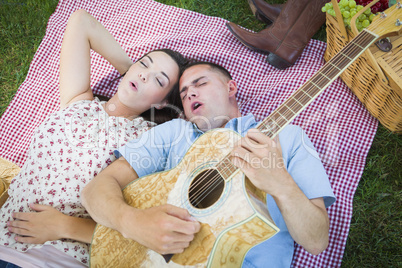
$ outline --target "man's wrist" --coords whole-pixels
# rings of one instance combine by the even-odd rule
[[[286,170],[282,176],[281,174],[281,184],[275,192],[271,194],[278,204],[278,202],[281,202],[286,201],[293,197],[299,192],[301,192],[300,188],[298,186],[291,176]]]
[[[123,204],[125,205],[119,206],[119,207],[118,211],[117,211],[115,219],[111,219],[113,227],[118,231],[125,237],[126,237],[127,232],[127,228],[134,225],[133,221],[134,221],[136,217],[137,209],[134,208],[127,204]]]

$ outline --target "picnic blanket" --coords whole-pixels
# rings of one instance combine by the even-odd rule
[[[21,166],[24,164],[31,137],[35,128],[50,114],[59,109],[58,75],[59,69],[59,56],[64,31],[69,16],[77,9],[85,9],[105,26],[134,60],[150,50],[161,48],[171,48],[183,53],[186,57],[217,63],[227,68],[238,83],[239,89],[237,97],[242,114],[253,113],[258,119],[262,119],[268,115],[296,90],[323,65],[323,56],[326,46],[324,42],[312,40],[294,66],[283,71],[276,69],[265,62],[265,56],[247,49],[230,34],[225,25],[226,21],[221,18],[209,16],[148,0],[113,0],[83,1],[61,0],[48,22],[46,34],[32,61],[28,74],[0,121],[0,156]],[[337,80],[292,122],[305,130],[317,149],[322,160],[338,201],[329,208],[330,228],[330,242],[327,250],[318,256],[313,256],[296,244],[292,267],[336,267],[340,266],[349,230],[352,213],[352,202],[355,191],[362,174],[367,154],[377,129],[377,120],[373,118],[341,80]],[[110,82],[120,74],[104,59],[93,51],[92,56],[92,78],[91,85],[96,93],[108,96],[113,96],[118,82]]]

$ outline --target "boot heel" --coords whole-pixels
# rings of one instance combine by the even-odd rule
[[[276,55],[272,53],[271,53],[267,56],[266,61],[275,67],[281,70],[283,70],[291,66],[292,66],[292,64],[283,59]]]

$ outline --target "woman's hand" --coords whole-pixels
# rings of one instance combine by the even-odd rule
[[[23,243],[42,244],[47,241],[57,240],[63,238],[63,231],[67,222],[66,219],[67,216],[50,206],[37,204],[31,204],[28,206],[37,212],[17,212],[13,213],[14,221],[8,221],[8,230],[16,235],[15,240]]]
[[[8,221],[8,230],[16,235],[15,240],[22,243],[41,244],[50,241],[58,240],[63,238],[70,239],[86,243],[91,243],[92,237],[96,224],[92,219],[68,216],[60,212],[51,206],[36,204],[31,204],[28,206],[37,212],[17,212],[13,213],[14,221]]]

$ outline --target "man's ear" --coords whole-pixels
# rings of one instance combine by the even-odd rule
[[[164,108],[168,104],[167,100],[162,101],[160,104],[159,104],[155,106],[156,109],[160,109],[159,110]]]
[[[236,81],[232,80],[231,79],[228,83],[228,87],[229,85],[228,89],[229,97],[235,96],[237,92],[238,88],[237,90],[237,85]]]

